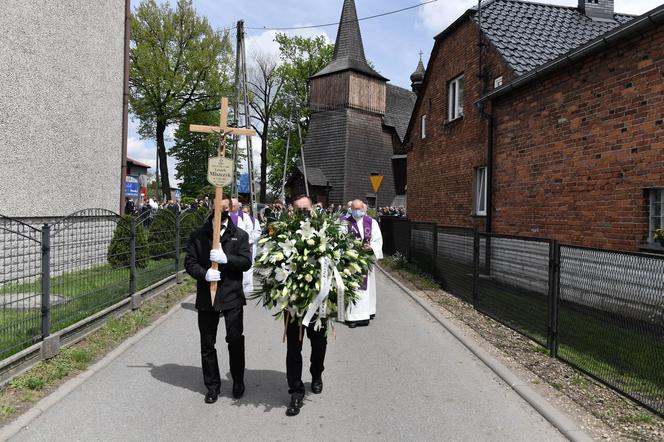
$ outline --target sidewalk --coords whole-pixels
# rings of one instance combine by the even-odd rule
[[[241,400],[232,400],[230,379],[223,382],[221,399],[214,405],[204,405],[196,315],[192,305],[187,305],[130,349],[33,422],[12,440],[24,441],[121,440],[125,441],[166,440],[477,440],[533,441],[565,440],[559,433],[492,372],[382,274],[377,273],[379,303],[377,319],[369,326],[352,330],[336,323],[337,338],[329,337],[323,395],[308,394],[300,416],[289,418],[284,415],[288,399],[285,372],[285,345],[281,343],[282,326],[267,312],[250,303],[245,310],[245,330],[247,351],[246,394]],[[222,373],[227,373],[227,355],[221,325],[218,348]],[[309,386],[307,341],[305,347],[304,382]]]

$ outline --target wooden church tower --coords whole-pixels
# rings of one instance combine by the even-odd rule
[[[354,0],[345,0],[337,35],[334,54],[330,64],[310,78],[310,107],[311,111],[308,136],[304,148],[304,152],[310,191],[314,201],[326,204],[345,204],[348,200],[359,198],[368,200],[371,206],[386,206],[391,204],[395,196],[392,160],[395,144],[394,135],[383,127],[388,97],[386,79],[368,65],[365,55]],[[376,200],[369,178],[372,173],[383,175],[384,179]]]

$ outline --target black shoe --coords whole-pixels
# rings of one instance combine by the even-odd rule
[[[377,315],[373,314],[371,315],[370,316],[371,321],[372,320],[376,318],[374,317]]]
[[[294,416],[298,415],[303,404],[303,400],[301,396],[297,395],[291,395],[291,402],[289,406],[286,411],[286,415],[289,416]]]
[[[358,326],[368,326],[370,324],[370,320],[364,320],[362,321],[358,321],[356,322]]]
[[[323,383],[321,378],[317,378],[319,379],[313,379],[311,385],[311,391],[315,394],[321,394],[323,390]]]
[[[234,398],[238,399],[242,397],[245,391],[245,385],[243,381],[236,381],[238,382],[234,382],[233,387],[232,393]]]
[[[212,404],[216,402],[218,398],[219,392],[219,390],[208,390],[208,392],[206,393],[204,401],[208,404]]]
[[[349,328],[356,328],[357,326],[357,322],[355,321],[346,321],[347,324]]]

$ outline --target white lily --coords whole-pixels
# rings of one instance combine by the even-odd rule
[[[286,241],[279,243],[279,246],[286,257],[290,257],[292,254],[297,252],[297,250],[295,246],[296,245],[296,241],[291,239],[287,239]]]
[[[300,229],[295,233],[297,233],[301,236],[303,240],[307,240],[312,238],[316,235],[316,230],[312,227],[310,222],[311,221],[307,220],[306,221],[302,221],[300,224]]]

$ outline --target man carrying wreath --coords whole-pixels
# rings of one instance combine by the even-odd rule
[[[305,393],[305,389],[302,379],[302,371],[303,365],[302,354],[303,335],[306,329],[306,334],[311,343],[310,372],[312,376],[311,390],[315,394],[321,394],[323,389],[322,375],[327,345],[327,321],[323,318],[321,326],[317,331],[313,323],[305,327],[299,325],[297,320],[291,320],[287,317],[286,331],[287,347],[287,377],[291,402],[286,412],[289,417],[299,414]],[[292,203],[294,209],[309,212],[313,207],[312,201],[308,196],[302,195],[294,199]]]

